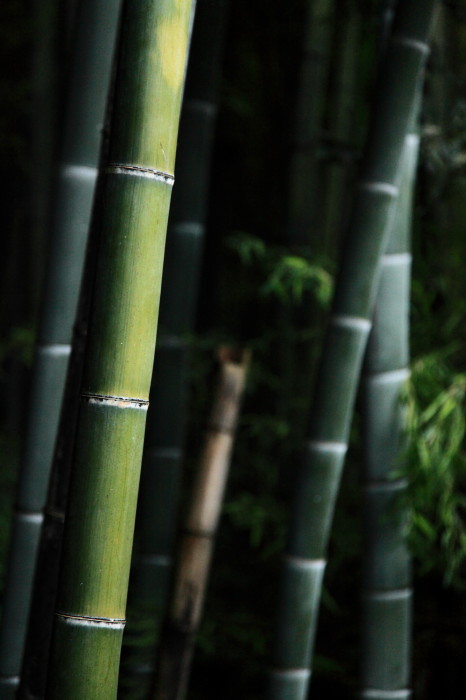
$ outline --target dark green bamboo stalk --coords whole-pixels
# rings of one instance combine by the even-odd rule
[[[189,507],[181,533],[168,618],[163,631],[155,687],[152,696],[155,700],[183,700],[186,695],[194,644],[202,613],[204,598],[217,529],[229,470],[237,422],[249,361],[249,352],[236,352],[229,348],[222,348],[219,352],[219,375],[207,432],[198,470],[195,476]]]
[[[193,330],[200,273],[209,185],[210,165],[221,71],[221,56],[226,15],[226,0],[198,0],[180,126],[177,177],[170,213],[162,287],[160,318],[144,452],[136,529],[136,548],[130,584],[129,601],[132,610],[143,609],[156,636],[164,610],[172,566],[173,548],[178,516],[179,490],[183,452],[187,390],[187,334]],[[155,656],[153,649],[148,649],[146,665],[138,664],[139,671],[150,674]]]
[[[58,4],[56,0],[34,0],[32,8],[33,24],[35,28],[31,74],[32,91],[32,100],[35,117],[32,124],[32,159],[35,171],[40,172],[41,176],[33,180],[32,201],[33,218],[30,234],[30,247],[31,263],[28,271],[32,279],[30,294],[35,305],[40,296],[45,265],[45,257],[46,249],[54,163],[56,154],[57,138],[56,133],[60,78],[59,57]]]
[[[326,549],[348,438],[359,373],[370,327],[378,279],[378,262],[386,246],[387,234],[397,195],[396,178],[416,92],[428,49],[426,43],[435,2],[431,0],[401,0],[394,22],[394,27],[380,69],[372,122],[360,179],[348,227],[330,320],[315,388],[308,441],[303,451],[300,471],[297,476],[290,534],[283,570],[274,663],[270,681],[269,698],[295,700],[306,697],[310,674],[310,665],[324,570]]]
[[[67,374],[57,438],[51,470],[38,551],[29,619],[19,688],[17,694],[17,700],[41,700],[45,694],[46,677],[50,648],[63,534],[72,459],[74,451],[79,403],[78,398],[81,385],[88,326],[97,253],[99,246],[99,227],[95,215],[88,239],[77,314],[73,329],[72,349]],[[101,158],[106,160],[108,148],[108,123],[104,131]],[[102,186],[102,178],[100,175],[96,188],[96,200]],[[108,111],[111,111],[112,98],[110,93]]]
[[[356,128],[355,112],[357,108],[358,90],[358,64],[360,57],[358,48],[361,34],[362,11],[358,4],[352,0],[347,0],[339,10],[340,21],[335,23],[330,83],[328,102],[329,107],[325,127],[327,157],[323,174],[325,183],[323,196],[324,206],[322,245],[322,251],[334,261],[338,249],[351,200],[350,195],[351,191],[350,182],[354,182],[356,174],[356,156],[360,155],[361,135]]]
[[[290,173],[290,184],[288,234],[290,243],[306,245],[317,238],[316,221],[318,210],[318,176],[320,164],[318,153],[318,149],[325,106],[326,86],[330,61],[330,50],[334,4],[334,0],[309,0],[307,10],[306,28],[296,110]]]
[[[52,236],[36,352],[28,422],[13,524],[0,639],[0,687],[13,689],[18,685],[38,542],[64,384],[70,349],[71,337],[96,177],[101,135],[119,8],[119,0],[110,2],[83,2],[77,19],[73,61],[71,66],[64,129],[56,187],[56,207],[52,224]]]
[[[54,637],[47,698],[103,700],[116,697],[121,640],[123,631],[127,589],[142,448],[155,341],[164,245],[173,177],[179,114],[193,6],[191,0],[147,0],[146,2],[125,2],[108,163],[104,172],[101,202],[101,237],[87,347],[76,446],[63,546],[61,580],[58,592]]]
[[[409,241],[412,192],[419,140],[415,132],[407,135],[400,182],[400,195],[387,251],[381,260],[381,275],[372,332],[369,340],[363,385],[365,428],[365,464],[364,509],[365,514],[364,577],[362,655],[362,696],[376,700],[395,698],[409,698],[411,617],[410,559],[405,540],[405,518],[395,510],[395,500],[406,486],[403,480],[393,480],[393,470],[399,468],[402,449],[403,420],[401,402],[402,388],[408,377],[409,347],[409,288],[410,266]]]
[[[409,688],[410,676],[412,600],[410,558],[405,537],[406,517],[395,504],[406,485],[405,481],[393,478],[394,470],[401,467],[403,444],[403,415],[401,400],[403,386],[409,376],[409,348],[410,254],[412,203],[419,142],[416,117],[419,110],[415,106],[410,131],[406,137],[399,175],[400,193],[386,251],[380,262],[380,278],[372,329],[367,349],[362,386],[364,410],[364,446],[365,458],[364,493],[363,600],[361,696],[375,700],[408,699],[411,695]],[[384,25],[388,27],[394,2],[385,3]]]

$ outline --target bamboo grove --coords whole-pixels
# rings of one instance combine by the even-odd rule
[[[6,0],[0,8],[0,162],[5,210],[0,350],[0,486],[1,615],[0,620],[0,700],[139,700],[228,698],[294,700],[332,696],[378,700],[463,698],[466,688],[461,652],[464,635],[466,434],[464,344],[464,208],[466,200],[466,8],[461,0],[254,0],[34,0],[26,22],[26,3]]]

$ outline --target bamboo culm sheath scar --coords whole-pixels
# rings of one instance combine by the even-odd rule
[[[82,0],[78,7],[66,99],[65,120],[59,152],[59,164],[56,175],[54,205],[46,281],[35,356],[27,426],[16,501],[0,634],[0,692],[8,696],[17,690],[21,665],[42,516],[56,436],[62,397],[71,345],[72,328],[74,321],[95,185],[104,117],[120,4],[120,0]]]
[[[116,694],[142,448],[155,341],[164,246],[173,175],[179,116],[193,6],[189,0],[149,0],[124,3],[108,160],[103,173],[102,191],[96,206],[100,223],[100,241],[84,369],[77,437],[66,520],[47,696],[55,700],[114,700]]]
[[[393,27],[379,71],[373,116],[358,187],[348,225],[329,324],[323,349],[312,406],[307,442],[303,450],[300,471],[297,477],[288,545],[282,571],[277,635],[274,653],[274,667],[270,675],[269,698],[275,700],[304,700],[308,691],[312,652],[322,585],[327,544],[348,438],[356,390],[370,327],[378,280],[379,259],[386,247],[390,221],[398,193],[397,174],[420,77],[428,50],[427,42],[435,1],[399,0]]]

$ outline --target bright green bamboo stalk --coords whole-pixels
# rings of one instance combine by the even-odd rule
[[[101,135],[118,17],[120,0],[82,2],[77,20],[72,64],[70,69],[64,131],[56,187],[55,209],[44,296],[37,343],[28,421],[13,523],[0,640],[0,688],[16,688],[18,684],[38,542],[65,378],[85,247],[96,177]]]
[[[189,506],[179,539],[177,558],[169,611],[162,635],[154,690],[151,696],[156,700],[184,700],[186,695],[195,640],[201,619],[210,566],[230,465],[237,423],[250,357],[250,353],[246,351],[239,352],[225,347],[218,350],[219,374],[211,413],[198,469],[195,475]]]
[[[426,43],[435,2],[431,0],[401,0],[394,23],[394,28],[380,69],[372,122],[360,179],[348,227],[330,320],[315,389],[308,441],[303,451],[300,471],[297,476],[290,534],[283,570],[273,671],[270,678],[269,697],[275,700],[301,700],[306,696],[310,673],[310,664],[325,564],[326,547],[347,444],[355,396],[362,359],[370,327],[378,279],[378,261],[385,248],[389,222],[397,196],[396,177],[415,96],[428,48]]]
[[[172,566],[173,547],[178,517],[179,488],[183,455],[187,390],[187,334],[193,330],[202,254],[208,196],[211,157],[221,72],[221,61],[227,4],[225,0],[198,0],[197,4],[180,126],[176,184],[171,205],[162,286],[160,318],[145,442],[136,528],[136,549],[130,582],[129,601],[132,610],[142,609],[153,631],[157,632],[164,610]],[[140,672],[151,673],[155,655],[153,649],[147,649],[147,664],[138,666]],[[178,284],[181,276],[184,284]]]
[[[318,152],[326,95],[326,85],[330,61],[330,48],[334,7],[334,0],[308,0],[306,28],[296,110],[290,173],[288,233],[290,243],[306,245],[315,240],[318,234],[316,220],[319,209],[317,205],[319,192],[318,179],[320,163]]]
[[[125,2],[110,143],[110,156],[105,171],[99,208],[101,219],[101,239],[85,363],[76,447],[66,522],[47,698],[61,700],[104,700],[116,697],[120,651],[123,628],[141,457],[155,340],[165,236],[172,185],[179,115],[193,5],[190,0],[148,0],[139,3]]]
[[[381,275],[372,330],[368,345],[363,386],[365,433],[364,534],[364,555],[362,651],[362,696],[376,700],[409,698],[411,627],[410,559],[405,540],[405,517],[395,509],[396,500],[406,486],[404,480],[393,480],[393,470],[401,466],[403,423],[401,392],[409,374],[409,302],[410,262],[409,245],[413,187],[419,141],[418,135],[414,131],[407,136],[400,180],[400,195],[386,254],[381,258]]]

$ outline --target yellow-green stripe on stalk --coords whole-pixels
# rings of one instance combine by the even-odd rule
[[[379,260],[386,247],[390,221],[397,195],[397,174],[420,77],[428,49],[427,42],[435,1],[431,0],[400,0],[394,26],[379,72],[374,110],[359,183],[348,226],[329,325],[325,341],[314,395],[307,443],[303,449],[300,471],[297,475],[289,541],[282,571],[281,594],[278,616],[278,630],[268,696],[271,700],[303,700],[307,693],[328,538],[347,445],[356,391],[364,352],[371,325],[371,318],[377,289]]]
[[[120,0],[82,0],[77,14],[68,83],[64,124],[56,176],[54,208],[45,285],[34,364],[27,423],[12,531],[0,635],[0,692],[5,700],[18,686],[42,516],[56,436],[70,347],[97,172],[101,138],[120,4]]]
[[[164,246],[173,176],[180,107],[193,5],[192,0],[150,0],[138,2],[128,0],[124,5],[109,154],[103,175],[102,196],[98,203],[101,241],[98,258],[81,397],[77,439],[65,533],[47,697],[63,700],[108,700],[116,698],[120,649],[125,617],[126,599],[143,440],[155,342]]]

